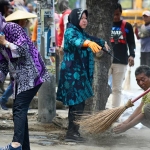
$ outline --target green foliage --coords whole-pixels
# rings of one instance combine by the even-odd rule
[[[123,9],[132,9],[133,7],[133,0],[121,0],[119,1],[122,6]]]
[[[76,0],[69,0],[69,8],[74,9],[72,8],[76,8],[75,7]],[[57,4],[55,8],[58,13],[62,13],[59,11]]]
[[[75,8],[75,4],[76,0],[69,0],[69,6],[71,9]]]

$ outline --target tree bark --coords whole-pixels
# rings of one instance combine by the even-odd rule
[[[86,30],[89,34],[103,39],[107,41],[110,46],[110,39],[111,29],[113,21],[113,16],[115,5],[117,4],[118,0],[86,0],[86,2],[88,13],[88,26]],[[94,61],[95,59],[95,67],[93,85],[94,97],[88,100],[87,99],[85,111],[89,111],[91,112],[95,111],[104,110],[107,102],[107,100],[110,94],[110,92],[108,84],[108,73],[111,63],[111,57],[107,54],[104,51],[101,57],[99,57],[95,56]]]

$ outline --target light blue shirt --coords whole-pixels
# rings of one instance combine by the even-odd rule
[[[142,38],[141,41],[141,52],[150,52],[150,37],[144,37],[146,38]],[[150,25],[146,26],[145,27],[148,32],[150,32]]]

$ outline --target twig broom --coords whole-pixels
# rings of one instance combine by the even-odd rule
[[[131,86],[130,88],[130,84],[131,72],[131,66],[128,70],[127,75],[125,79],[123,89],[126,90],[130,90]]]
[[[113,123],[119,118],[124,111],[130,107],[132,107],[134,102],[136,101],[143,96],[149,92],[150,92],[150,89],[147,90],[136,98],[131,101],[130,99],[125,106],[123,106],[111,109],[104,110],[95,114],[90,115],[81,117],[81,119],[75,122],[78,124],[84,129],[84,131],[88,132],[92,134],[102,133],[103,132],[110,128]]]

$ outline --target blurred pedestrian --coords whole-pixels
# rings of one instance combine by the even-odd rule
[[[118,60],[114,58],[113,57],[113,61],[109,70],[109,76],[112,75],[112,108],[120,106],[121,100],[121,98],[122,84],[125,77],[125,74],[127,69],[127,65],[132,66],[134,66],[135,48],[135,42],[133,29],[131,24],[122,20],[121,21],[122,7],[119,3],[116,6],[114,13],[113,24],[111,32],[111,42],[113,49],[113,53],[116,58],[118,58]],[[128,56],[128,52],[129,50],[129,54]]]
[[[13,93],[13,82],[11,81],[8,86],[7,88],[0,98],[0,104],[2,109],[4,110],[8,110],[8,106],[7,108],[6,103],[7,103],[9,98]]]
[[[60,14],[58,14],[58,13],[55,9],[55,16],[54,14],[55,18],[55,37],[56,51],[56,57],[55,55],[56,61],[56,85],[58,86],[59,79],[60,75],[60,57],[58,43],[58,32],[59,28]]]
[[[68,142],[83,142],[84,140],[80,135],[79,130],[79,126],[75,124],[74,120],[75,121],[77,116],[82,114],[84,109],[85,104],[85,100],[93,96],[92,85],[93,78],[94,64],[94,58],[93,53],[99,52],[105,45],[105,41],[101,39],[94,37],[92,37],[86,33],[84,31],[87,25],[88,12],[79,8],[77,9],[73,9],[68,18],[69,22],[68,27],[64,35],[64,55],[63,60],[61,64],[60,76],[58,88],[57,93],[57,100],[62,101],[64,105],[68,105],[69,107],[68,118],[69,122],[68,129],[65,140]]]
[[[36,19],[33,26],[32,39],[31,37],[32,41],[37,48],[37,34],[38,24],[38,20]]]
[[[59,10],[62,14],[59,20],[59,24],[58,35],[58,44],[60,56],[60,62],[62,59],[63,55],[64,39],[64,35],[67,25],[68,21],[68,17],[71,11],[71,9],[69,7],[69,1],[67,0],[60,0],[62,1],[58,2],[58,6]]]
[[[10,4],[9,0],[0,0],[0,11],[2,15],[2,16],[6,17],[10,14],[9,10],[10,12],[10,8],[12,8]]]
[[[28,123],[27,114],[30,103],[33,98],[38,91],[42,84],[44,82],[48,80],[49,82],[49,74],[46,68],[43,60],[41,56],[36,48],[27,35],[22,27],[15,23],[9,23],[5,22],[5,19],[0,14],[0,32],[5,35],[0,35],[0,72],[1,70],[0,78],[2,82],[4,81],[8,72],[9,72],[11,80],[12,81],[14,82],[14,88],[13,99],[14,97],[13,106],[13,113],[14,129],[14,133],[12,143],[3,148],[0,149],[4,150],[30,150],[29,134],[28,127]]]
[[[9,0],[0,0],[0,11],[3,17],[7,17],[8,15],[12,13],[13,9],[14,8],[10,5]],[[1,82],[0,85],[0,92],[2,95],[5,91],[4,86],[4,82]]]
[[[11,5],[14,7],[15,11],[19,9],[20,10],[28,11],[25,5],[25,4],[24,0],[13,0],[12,2],[11,0]]]
[[[136,23],[135,26],[136,24],[135,28],[135,32],[137,39],[140,39],[141,45],[141,53],[140,64],[142,65],[146,65],[150,66],[150,41],[149,43],[150,39],[150,11],[144,11],[142,15],[144,22],[144,24],[140,27],[138,28]]]
[[[30,3],[27,4],[28,12],[35,14],[36,14],[36,11],[35,13],[34,8],[32,4]]]

